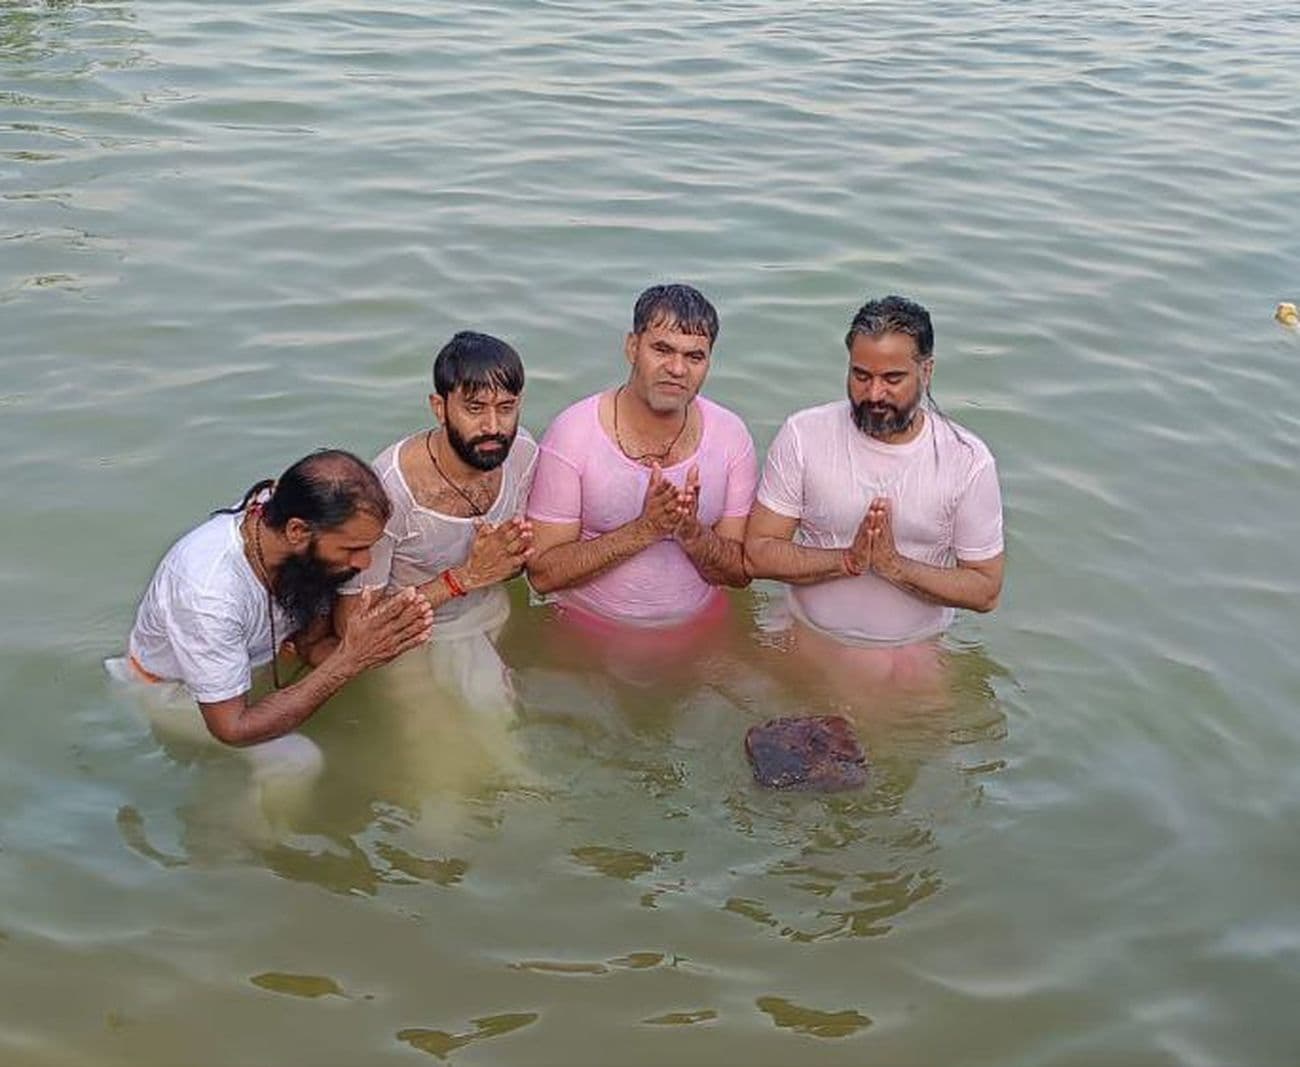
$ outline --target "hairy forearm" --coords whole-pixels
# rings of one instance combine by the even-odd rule
[[[250,745],[280,737],[296,729],[360,671],[351,660],[337,645],[315,670],[283,689],[270,693],[244,708],[229,726],[216,735],[223,741],[236,746]]]
[[[972,568],[959,565],[951,567],[937,567],[904,557],[898,556],[892,565],[877,571],[882,578],[904,591],[935,604],[983,612],[991,611],[996,606],[1000,589],[999,581]]]
[[[722,536],[710,527],[697,523],[687,535],[678,537],[678,542],[702,578],[711,585],[741,588],[749,584],[751,576],[746,572],[743,542]]]
[[[639,518],[610,532],[588,540],[577,540],[556,545],[534,556],[527,564],[528,580],[539,593],[547,593],[583,584],[662,539],[664,535]]]
[[[750,577],[775,579],[792,584],[811,584],[846,575],[843,549],[824,549],[800,545],[786,539],[768,536],[748,537],[743,545]]]

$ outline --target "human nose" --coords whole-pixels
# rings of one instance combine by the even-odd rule
[[[500,414],[494,409],[488,409],[484,416],[484,421],[485,431],[489,434],[495,435],[499,432],[500,420]]]
[[[359,570],[364,570],[368,568],[371,562],[371,550],[368,548],[355,551],[352,555],[350,561],[350,566]]]
[[[883,380],[875,379],[868,383],[867,392],[867,400],[871,403],[878,403],[886,399],[888,395],[888,385]]]
[[[668,359],[666,365],[667,372],[673,377],[683,377],[686,373],[686,365],[685,358],[679,353],[674,353]]]

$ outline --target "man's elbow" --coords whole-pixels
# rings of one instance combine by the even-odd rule
[[[749,571],[748,563],[743,563],[739,569],[732,573],[727,573],[719,584],[730,588],[743,589],[750,585],[752,581],[752,576]]]
[[[232,747],[242,747],[252,742],[240,728],[238,722],[208,719],[206,723],[209,732],[217,741]]]
[[[560,584],[546,566],[530,562],[526,568],[526,575],[529,584],[536,593],[545,595],[554,592],[561,587]]]
[[[981,597],[976,603],[972,605],[972,610],[982,614],[994,611],[998,606],[1000,599],[1000,588],[994,588]]]

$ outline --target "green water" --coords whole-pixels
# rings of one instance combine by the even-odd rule
[[[1300,337],[1271,321],[1276,301],[1300,299],[1300,25],[1285,4],[772,3],[175,3],[0,3],[0,604],[0,1062],[7,1064],[860,1064],[1293,1064],[1298,1056],[1300,680],[1296,657]],[[429,356],[455,328],[484,328],[516,343],[530,370],[524,421],[537,433],[569,401],[615,380],[632,298],[667,277],[695,282],[717,302],[724,324],[706,392],[745,415],[762,449],[789,411],[842,394],[844,325],[863,296],[898,290],[926,302],[937,319],[936,397],[997,453],[1007,508],[1008,580],[999,611],[957,623],[953,709],[870,726],[872,786],[851,797],[773,796],[751,786],[738,741],[749,721],[824,701],[817,679],[774,680],[753,621],[771,587],[737,596],[738,651],[648,690],[565,659],[520,588],[502,650],[517,670],[525,720],[503,740],[438,715],[412,722],[359,683],[308,724],[329,762],[312,811],[278,842],[251,843],[238,829],[239,766],[159,742],[110,692],[99,661],[120,651],[143,583],[174,536],[315,445],[344,445],[367,455],[423,423]],[[497,788],[503,760],[525,777]]]

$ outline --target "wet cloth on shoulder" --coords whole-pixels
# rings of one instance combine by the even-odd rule
[[[273,651],[267,591],[257,578],[245,554],[240,529],[241,514],[217,514],[179,539],[164,556],[142,598],[128,642],[129,652],[141,668],[157,678],[181,682],[197,702],[214,703],[239,696],[252,688],[252,670],[271,661]],[[294,623],[278,604],[274,604],[276,638],[283,640],[293,634]]]

